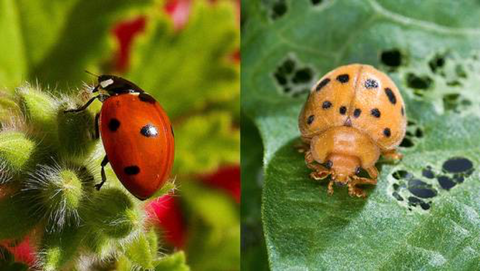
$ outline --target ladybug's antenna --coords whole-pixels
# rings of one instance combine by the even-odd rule
[[[97,75],[87,70],[83,70],[88,74],[89,74],[98,78],[100,76],[98,75]]]

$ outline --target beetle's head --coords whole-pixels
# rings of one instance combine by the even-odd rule
[[[338,185],[343,186],[349,183],[352,177],[359,173],[360,169],[360,161],[357,157],[345,155],[332,154],[334,155],[330,155],[326,164],[326,167],[330,169],[331,177],[334,182]]]

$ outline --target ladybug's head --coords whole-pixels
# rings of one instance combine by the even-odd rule
[[[122,94],[136,93],[140,93],[144,92],[142,89],[133,83],[123,78],[113,75],[99,75],[98,78],[98,83],[94,88],[93,92],[102,91],[102,90],[110,96]]]
[[[330,170],[332,180],[334,180],[337,185],[343,186],[349,183],[351,179],[351,177],[357,174],[360,168],[360,161],[357,157],[345,155],[334,154],[330,155],[326,164],[326,165]]]

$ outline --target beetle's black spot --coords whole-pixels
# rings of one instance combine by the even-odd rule
[[[153,97],[146,93],[140,93],[138,96],[141,101],[153,104],[155,104],[156,100]]]
[[[156,137],[158,134],[157,128],[154,126],[150,124],[146,124],[148,125],[143,126],[140,131],[141,134],[146,137]]]
[[[374,88],[378,88],[379,85],[377,81],[373,79],[367,79],[365,82],[365,88],[370,89]]]
[[[329,101],[325,101],[324,103],[323,101],[322,107],[323,109],[327,109],[331,107],[332,105],[333,104]]]
[[[472,162],[469,160],[465,158],[461,157],[454,157],[456,158],[451,158],[444,163],[442,167],[446,171],[452,173],[458,173],[467,172],[471,170],[472,170],[473,166]]]
[[[338,76],[337,76],[336,80],[340,82],[341,83],[347,83],[349,80],[349,75],[347,74],[343,74]]]
[[[136,175],[140,172],[140,168],[138,166],[134,165],[135,166],[129,166],[124,168],[124,172],[128,175]]]
[[[403,106],[402,105],[401,111],[401,115],[404,116],[405,115],[405,111]]]
[[[344,106],[342,106],[339,108],[339,112],[341,115],[345,115],[345,114],[347,110],[348,109]]]
[[[330,82],[330,79],[328,78],[326,78],[323,80],[317,85],[316,90],[317,91],[319,91],[324,87]]]
[[[313,123],[314,119],[314,115],[310,115],[307,119],[307,124],[311,125],[309,124]]]
[[[387,96],[389,100],[392,104],[396,104],[396,97],[392,90],[389,88],[385,88],[385,93]]]
[[[361,113],[361,109],[357,109],[359,108],[355,109],[353,114],[355,118],[358,118],[359,117]]]
[[[441,187],[446,190],[449,190],[457,184],[449,177],[447,176],[438,176],[437,179]]]
[[[391,130],[389,128],[385,128],[383,132],[383,133],[386,137],[390,137],[391,135]]]
[[[111,118],[108,124],[108,127],[110,131],[115,132],[120,126],[120,122],[116,118],[112,118],[112,120]]]
[[[381,114],[382,113],[378,110],[380,109],[375,108],[371,110],[371,115],[377,118],[380,118]]]

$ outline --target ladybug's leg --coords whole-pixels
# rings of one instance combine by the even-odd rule
[[[108,158],[109,157],[105,156],[101,163],[101,176],[102,180],[101,183],[95,185],[96,189],[99,190],[101,190],[100,189],[106,181],[105,167],[109,162]]]
[[[64,113],[69,113],[73,112],[75,113],[83,111],[96,99],[100,97],[98,96],[96,96],[92,98],[85,104],[79,108],[75,109],[65,110]]]
[[[383,157],[387,159],[387,160],[391,160],[396,162],[397,161],[401,160],[403,156],[400,152],[399,154],[396,149],[394,149],[386,152],[382,153]]]
[[[99,139],[100,135],[99,128],[99,121],[100,113],[97,113],[95,116],[95,139]]]

